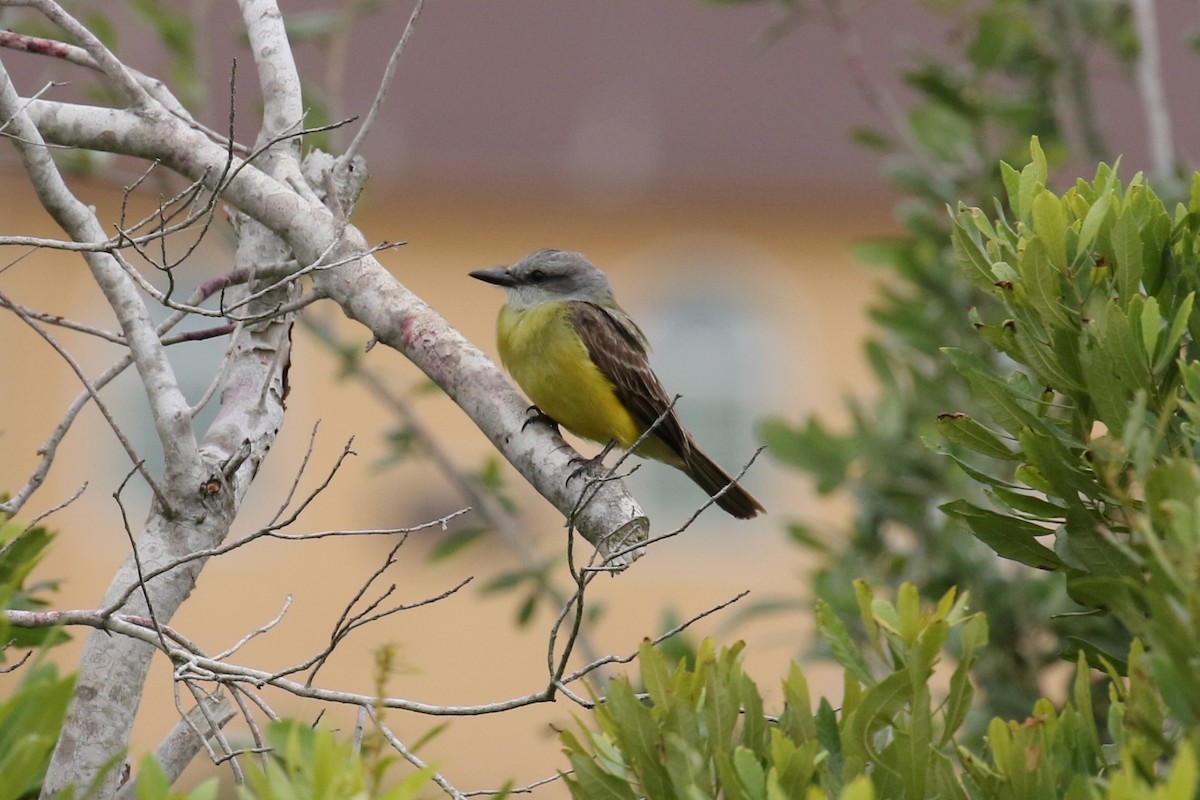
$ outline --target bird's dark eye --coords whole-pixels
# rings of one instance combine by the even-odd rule
[[[548,276],[543,270],[535,269],[528,274],[528,279],[530,283],[539,284],[545,281]]]

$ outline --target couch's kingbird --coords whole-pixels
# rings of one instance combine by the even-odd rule
[[[541,412],[577,436],[604,444],[615,442],[626,450],[658,420],[662,419],[635,452],[679,468],[711,496],[728,487],[714,502],[733,516],[746,519],[765,509],[695,445],[671,407],[671,400],[647,362],[648,343],[643,333],[616,301],[607,276],[579,253],[543,248],[511,266],[471,271],[471,277],[506,288],[506,302],[497,318],[498,348],[502,363]]]

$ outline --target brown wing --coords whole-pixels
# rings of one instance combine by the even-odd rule
[[[671,406],[671,400],[648,364],[646,339],[634,322],[620,310],[607,308],[583,301],[571,301],[568,313],[575,329],[582,339],[592,360],[606,377],[614,384],[618,397],[624,406],[643,427],[648,428]],[[655,429],[654,434],[682,460],[687,462],[692,448],[690,439],[672,409]]]

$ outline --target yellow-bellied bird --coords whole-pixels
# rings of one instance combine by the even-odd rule
[[[648,343],[643,333],[616,301],[607,276],[579,253],[543,248],[511,266],[471,271],[471,277],[506,288],[506,302],[498,315],[498,350],[504,366],[541,412],[576,435],[603,444],[614,442],[627,451],[665,412],[665,416],[635,452],[640,456],[652,458],[680,469],[711,496],[728,487],[715,503],[733,516],[747,520],[765,509],[698,447],[670,407],[672,402],[648,363]]]

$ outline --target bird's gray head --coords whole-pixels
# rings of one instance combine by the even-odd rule
[[[504,287],[508,305],[517,310],[552,301],[580,300],[606,306],[615,305],[615,300],[607,276],[578,252],[549,249],[543,249],[532,253],[509,267],[501,267],[472,271],[470,275],[480,280]]]

